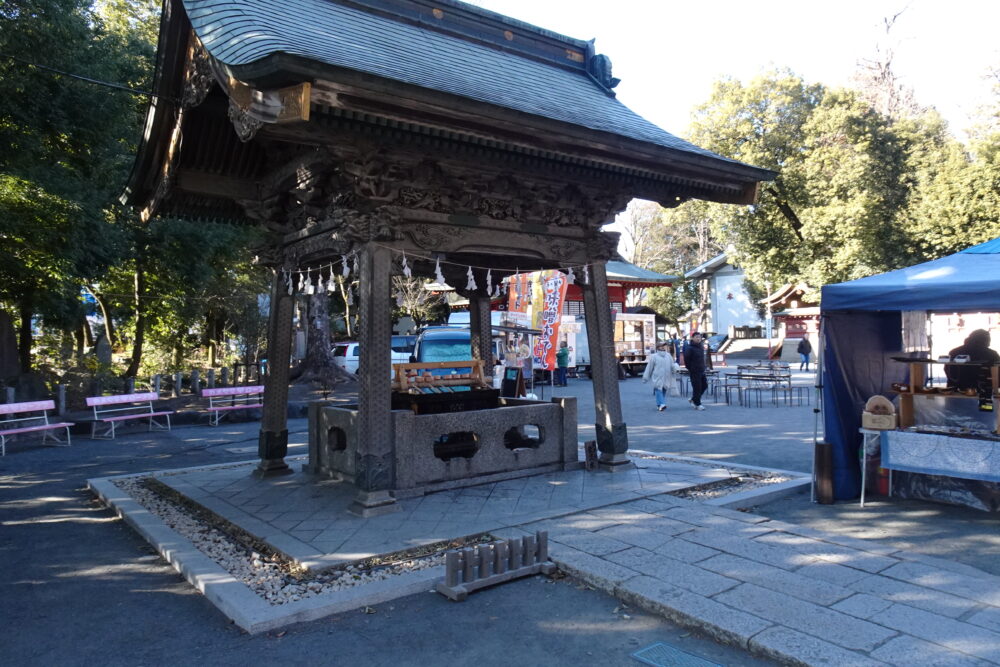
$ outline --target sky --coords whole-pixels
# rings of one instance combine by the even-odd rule
[[[681,2],[677,0],[473,0],[476,5],[579,39],[596,38],[596,50],[612,58],[614,76],[623,80],[616,90],[620,101],[670,133],[684,136],[692,109],[708,99],[713,81],[726,76],[746,81],[773,67],[787,67],[810,82],[830,86],[847,85],[860,60],[876,58],[877,49],[892,49],[895,75],[914,90],[918,104],[937,107],[959,139],[974,119],[975,110],[990,99],[992,82],[986,78],[991,68],[1000,68],[1000,0],[782,0]],[[901,12],[887,35],[884,20]]]

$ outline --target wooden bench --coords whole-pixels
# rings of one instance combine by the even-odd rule
[[[231,411],[264,407],[262,401],[264,389],[263,385],[206,389],[202,390],[201,395],[209,398],[209,425],[218,426],[223,415]]]
[[[86,404],[93,409],[92,439],[114,439],[116,434],[116,427],[119,422],[138,419],[148,419],[150,432],[155,428],[170,430],[170,416],[175,411],[155,411],[152,402],[159,399],[157,392],[148,392],[119,395],[99,396],[86,398]],[[106,429],[101,434],[97,432],[100,425]],[[165,424],[156,419],[165,416]],[[109,406],[125,406],[123,407],[107,407]]]
[[[49,423],[47,411],[55,408],[55,402],[52,400],[27,402],[0,404],[0,416],[5,416],[0,421],[0,456],[5,456],[6,439],[11,436],[24,433],[35,432],[43,432],[42,444],[45,444],[50,438],[63,447],[71,445],[69,427],[74,424],[67,422]],[[65,429],[66,438],[63,442],[53,431]],[[19,417],[15,415],[29,415]]]

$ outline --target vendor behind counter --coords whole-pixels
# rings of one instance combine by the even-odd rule
[[[989,364],[1000,364],[1000,354],[990,348],[991,338],[989,331],[979,329],[970,333],[962,345],[953,349],[949,353],[950,360],[954,362],[957,357],[964,355],[968,357],[967,366],[957,365],[951,365],[944,367],[948,381],[947,386],[962,389],[978,389],[981,398],[987,399],[992,396],[993,389]]]

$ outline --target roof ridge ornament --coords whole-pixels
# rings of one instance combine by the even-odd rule
[[[610,97],[617,97],[613,90],[620,83],[620,79],[616,78],[612,76],[612,63],[608,56],[601,54],[597,54],[590,57],[587,63],[587,72],[593,80],[597,82],[605,91]]]

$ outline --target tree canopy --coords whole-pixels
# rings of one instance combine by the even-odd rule
[[[218,343],[220,329],[254,338],[259,318],[258,295],[266,291],[260,270],[250,265],[251,246],[260,239],[254,232],[205,221],[158,220],[146,225],[116,203],[134,158],[148,97],[139,91],[148,90],[152,80],[160,3],[156,0],[4,0],[0,2],[0,259],[0,305],[13,311],[21,325],[20,356],[22,372],[32,369],[33,338],[39,328],[90,335],[83,290],[94,294],[113,348],[132,357],[124,373],[134,376],[139,372],[144,340],[171,357],[160,362],[175,365],[195,346]]]
[[[695,143],[729,157],[778,171],[777,179],[763,187],[758,205],[746,207],[694,203],[695,214],[705,216],[716,242],[731,249],[730,260],[743,268],[754,283],[804,282],[814,288],[878,273],[948,254],[1000,234],[1000,210],[997,206],[997,164],[988,157],[995,154],[998,135],[986,133],[972,151],[950,135],[938,112],[911,103],[890,105],[895,116],[875,108],[873,101],[887,98],[862,89],[832,89],[809,83],[787,70],[776,70],[745,83],[729,78],[716,83],[709,100],[696,110],[688,138]],[[686,214],[688,204],[664,214],[665,225]]]

